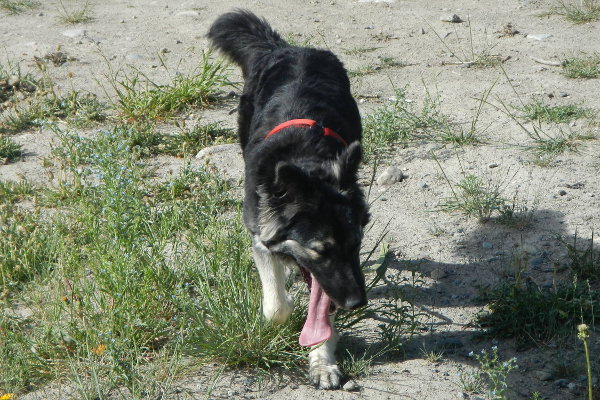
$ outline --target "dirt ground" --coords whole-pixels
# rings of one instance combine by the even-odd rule
[[[483,306],[477,300],[479,288],[492,286],[510,272],[510,262],[515,246],[525,246],[541,262],[527,271],[530,278],[542,285],[553,285],[553,264],[565,262],[566,251],[556,236],[589,238],[600,225],[600,152],[596,141],[587,142],[578,153],[562,153],[547,166],[536,165],[522,147],[532,141],[512,119],[492,105],[485,106],[478,126],[485,129],[481,144],[456,149],[439,144],[419,143],[396,149],[382,163],[375,175],[391,164],[401,169],[407,178],[392,185],[373,185],[370,198],[373,226],[364,242],[368,249],[388,225],[386,240],[395,256],[391,269],[400,273],[415,264],[420,281],[414,300],[429,329],[409,346],[404,360],[375,362],[367,376],[355,380],[359,390],[318,392],[301,379],[278,381],[277,375],[256,377],[242,372],[225,372],[214,382],[211,369],[179,383],[182,391],[168,398],[203,398],[211,386],[210,398],[257,399],[469,399],[463,392],[459,375],[478,366],[467,353],[497,345],[503,358],[518,357],[519,369],[509,378],[510,398],[529,399],[536,390],[548,399],[584,399],[583,383],[577,379],[556,383],[560,376],[546,377],[544,371],[555,370],[558,362],[581,363],[576,343],[551,344],[516,353],[513,341],[479,340],[471,321]],[[167,78],[157,58],[160,53],[174,69],[183,73],[196,67],[201,53],[209,44],[204,36],[210,23],[220,14],[237,7],[245,7],[267,18],[277,30],[299,42],[332,49],[351,71],[379,64],[386,57],[408,65],[377,67],[371,73],[352,77],[353,91],[365,116],[390,100],[396,88],[407,88],[407,99],[421,105],[428,91],[440,100],[442,111],[454,121],[468,127],[477,109],[482,93],[493,86],[490,103],[515,106],[536,96],[551,105],[577,104],[600,111],[599,80],[566,79],[560,67],[537,63],[533,58],[559,62],[568,57],[600,54],[600,22],[576,25],[559,16],[539,16],[555,4],[550,0],[462,0],[458,1],[330,0],[290,1],[256,0],[244,2],[225,0],[184,1],[110,0],[93,3],[90,22],[72,26],[58,22],[59,2],[52,0],[19,15],[0,14],[0,33],[3,55],[33,71],[35,58],[61,49],[73,59],[48,71],[61,89],[88,91],[104,97],[112,92],[103,76],[111,64],[114,69],[134,65],[159,82]],[[441,170],[454,183],[469,172],[501,182],[504,195],[510,199],[516,194],[533,209],[534,225],[522,231],[439,210],[439,203],[452,194]],[[45,184],[48,178],[41,161],[50,152],[52,133],[42,129],[13,136],[26,152],[22,160],[0,166],[0,180],[17,180],[24,176],[33,183]],[[475,52],[487,51],[504,59],[503,68],[476,68],[458,64],[459,58],[469,59],[472,45]],[[213,159],[231,177],[240,176],[242,165],[238,150]],[[226,127],[235,127],[235,115],[229,115],[232,105],[204,112],[204,121],[222,121]],[[154,161],[163,171],[177,170],[183,161],[162,156]],[[567,131],[584,130],[600,138],[600,129],[577,122],[564,126]],[[31,394],[22,398],[56,398],[66,396],[56,388]],[[431,363],[421,349],[445,349],[444,359]],[[374,167],[365,164],[360,180],[368,185]],[[442,22],[441,17],[456,14],[465,22]],[[502,33],[509,22],[518,33],[510,36]],[[351,336],[369,335],[369,327]],[[234,70],[233,79],[242,80],[238,70]],[[346,342],[367,339],[343,337]]]

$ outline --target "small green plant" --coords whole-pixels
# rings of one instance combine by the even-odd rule
[[[443,349],[436,349],[438,348],[431,349],[427,349],[424,344],[420,349],[421,353],[425,359],[429,362],[433,364],[436,364],[440,362],[444,359],[445,353]]]
[[[19,64],[8,60],[6,64],[0,63],[0,103],[3,103],[9,100],[13,100],[17,94],[27,97],[34,93],[41,87],[43,87],[43,81],[36,79],[31,73],[23,73]],[[0,111],[7,106],[3,105],[0,107]]]
[[[91,11],[91,6],[89,1],[85,0],[82,5],[79,5],[75,8],[67,7],[62,0],[60,0],[60,21],[67,24],[76,24],[88,22],[92,20]]]
[[[562,0],[558,0],[556,5],[549,13],[563,16],[570,21],[577,24],[581,24],[600,20],[600,2],[597,0],[572,0],[566,1]]]
[[[510,372],[518,367],[516,357],[504,361],[500,358],[498,350],[496,346],[493,346],[489,352],[484,349],[479,353],[470,352],[469,355],[479,362],[484,381],[487,382],[488,394],[493,400],[508,400],[508,386],[506,381]]]
[[[355,48],[351,48],[345,49],[343,50],[344,54],[351,56],[356,56],[361,55],[375,51],[379,49],[381,47],[353,47]]]
[[[600,55],[596,55],[585,58],[580,58],[576,57],[567,59],[562,63],[563,73],[566,77],[574,79],[587,79],[598,78],[600,75]]]
[[[0,8],[5,10],[12,14],[17,14],[25,11],[25,10],[34,8],[39,5],[39,1],[29,0],[0,0]]]
[[[0,164],[9,162],[14,160],[21,156],[22,152],[22,146],[13,141],[10,137],[3,136],[5,135],[0,134]]]
[[[551,106],[538,99],[530,103],[523,106],[520,111],[523,113],[523,117],[529,120],[534,120],[543,122],[558,123],[564,123],[590,116],[593,116],[591,110],[575,105],[567,105]]]
[[[348,77],[359,77],[376,73],[382,70],[391,68],[396,67],[404,67],[408,65],[408,64],[390,57],[380,57],[377,64],[371,64],[360,68],[356,70],[352,70],[348,71]]]
[[[122,71],[114,72],[109,64],[110,71],[109,82],[117,96],[115,107],[122,118],[132,122],[154,121],[168,119],[177,112],[184,110],[191,106],[196,107],[206,106],[216,100],[217,91],[223,87],[235,85],[227,78],[228,66],[223,60],[212,60],[210,53],[203,52],[200,66],[187,75],[175,74],[169,84],[159,84],[153,81],[141,71],[134,69],[132,74],[128,74]],[[161,64],[167,73],[170,72],[165,60],[161,57]]]
[[[34,188],[27,180],[23,179],[17,182],[11,181],[0,181],[0,205],[7,203],[12,203],[20,201],[25,199],[34,194]]]
[[[453,185],[444,174],[452,192],[452,196],[445,199],[440,205],[441,209],[445,211],[458,211],[468,216],[476,216],[482,222],[489,220],[493,213],[502,209],[506,202],[501,193],[500,185],[490,179],[486,180],[472,174],[468,174],[459,182]]]
[[[570,265],[573,275],[582,280],[595,280],[600,279],[600,252],[594,248],[594,235],[592,232],[592,236],[588,246],[585,246],[582,250],[577,243],[578,239],[577,235],[574,236],[573,243],[568,243],[563,240],[563,244],[567,249],[570,260]]]
[[[586,363],[587,370],[588,394],[588,399],[593,400],[593,382],[592,375],[590,357],[588,340],[589,342],[589,327],[585,324],[581,324],[577,326],[578,332],[577,337],[582,341],[584,348]]]

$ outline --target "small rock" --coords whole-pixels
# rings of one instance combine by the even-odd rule
[[[447,22],[455,23],[459,23],[463,22],[463,21],[460,16],[459,16],[456,14],[452,14],[448,15],[444,15],[440,17],[440,21]]]
[[[564,190],[560,190],[559,193],[560,196],[564,196],[568,193]]]
[[[493,243],[489,242],[483,242],[482,245],[483,248],[486,249],[492,249],[493,247]]]
[[[532,259],[531,259],[530,263],[532,267],[537,268],[544,264],[545,260],[544,257],[536,257]]]
[[[390,166],[385,169],[383,173],[378,177],[377,181],[378,185],[390,185],[395,183],[400,182],[405,178],[401,170],[394,166]]]
[[[548,34],[528,34],[526,37],[529,39],[537,40],[539,41],[543,41],[553,36],[554,35]]]
[[[575,383],[572,382],[568,384],[567,387],[570,392],[577,392],[578,390],[578,385]]]
[[[565,92],[560,92],[559,95],[561,97],[569,97],[569,94]]]
[[[432,270],[430,274],[430,277],[435,280],[440,280],[446,277],[447,275],[446,271],[443,270],[439,268],[435,268],[437,269]]]
[[[170,50],[167,48],[163,48],[159,51],[163,54],[170,53]]]
[[[559,379],[555,381],[554,380],[554,385],[559,387],[564,388],[569,384],[569,380],[565,379]]]
[[[236,391],[232,390],[228,390],[227,393],[227,397],[229,397],[229,398],[234,396],[238,394]]]
[[[534,371],[533,374],[536,378],[542,381],[548,381],[552,379],[552,374],[550,371],[544,370],[537,370],[539,371]]]
[[[496,168],[500,165],[496,163],[492,163],[487,166],[491,169]]]
[[[180,44],[183,42],[181,40],[177,39],[175,40],[175,44]]]
[[[77,38],[85,36],[87,32],[85,29],[77,28],[72,28],[74,29],[69,29],[62,32],[61,33],[61,34],[70,38]]]
[[[343,385],[343,390],[348,391],[356,391],[360,388],[359,387],[353,380],[350,380]]]
[[[419,182],[418,185],[419,188],[421,189],[425,189],[429,188],[429,185],[427,183],[423,182]]]
[[[136,61],[143,60],[145,57],[142,55],[135,53],[130,53],[125,56],[125,59],[128,61]]]
[[[176,16],[192,17],[196,17],[200,15],[199,14],[197,11],[190,10],[188,11],[183,11],[176,13]]]
[[[37,16],[41,16],[40,17],[45,15],[43,14],[45,13],[41,12],[37,14]]]

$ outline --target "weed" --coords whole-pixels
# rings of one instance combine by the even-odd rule
[[[404,67],[409,65],[405,63],[394,59],[390,57],[380,57],[378,64],[371,64],[356,70],[352,70],[348,71],[348,77],[359,77],[367,75],[373,74],[382,70],[391,68],[396,67]]]
[[[71,9],[67,8],[62,0],[60,0],[60,21],[67,24],[75,24],[88,22],[92,20],[91,13],[91,6],[89,1],[85,0],[84,4],[79,7]]]
[[[10,138],[0,134],[0,162],[5,164],[21,156],[22,152],[22,146],[18,144]]]
[[[592,115],[591,110],[577,106],[572,104],[570,105],[550,106],[546,104],[541,100],[534,100],[533,102],[525,105],[519,110],[523,113],[523,117],[529,120],[534,120],[543,122],[558,123],[565,123]]]
[[[563,16],[570,21],[577,24],[581,24],[600,20],[600,2],[597,0],[579,0],[566,2],[562,0],[558,0],[556,5],[549,13]]]
[[[530,227],[534,221],[534,215],[535,207],[531,207],[518,199],[516,193],[511,203],[506,202],[500,206],[499,215],[494,221],[498,223],[519,230],[524,230]]]
[[[312,35],[308,35],[304,38],[302,34],[294,33],[289,33],[285,34],[284,39],[289,45],[297,47],[314,47],[314,43],[315,37]]]
[[[566,59],[562,64],[563,74],[569,78],[576,79],[587,79],[598,78],[600,75],[600,55],[596,55],[585,58],[577,58],[577,57]]]
[[[361,55],[375,51],[379,49],[381,47],[356,47],[352,48],[346,49],[343,50],[344,54],[351,56],[356,56]]]
[[[0,64],[0,103],[3,103],[9,100],[14,100],[16,94],[21,94],[25,97],[30,95],[35,92],[38,88],[43,87],[43,81],[38,80],[29,73],[23,73],[19,64],[12,63],[10,60],[5,64]],[[2,109],[0,106],[0,112]]]
[[[0,181],[0,205],[7,203],[14,203],[22,200],[34,194],[34,190],[33,186],[26,180],[24,179],[18,182],[10,181]]]
[[[585,324],[581,324],[577,326],[578,330],[578,338],[583,342],[586,362],[587,371],[588,393],[588,399],[591,400],[593,399],[593,382],[591,368],[589,349],[589,343],[588,345],[589,337],[589,327]]]
[[[28,9],[34,8],[39,5],[39,1],[29,0],[0,0],[0,8],[5,10],[12,14],[17,14],[22,12]]]
[[[157,147],[158,152],[173,155],[179,157],[194,155],[200,150],[210,145],[228,143],[232,143],[236,138],[235,134],[231,129],[223,128],[220,123],[211,123],[207,125],[197,125],[190,130],[180,125],[180,133],[172,135],[162,135],[161,142]]]
[[[578,245],[577,241],[578,239],[576,234],[571,245],[563,240],[563,244],[567,249],[570,260],[571,261],[570,266],[573,274],[577,279],[594,281],[600,279],[600,252],[594,248],[594,235],[592,232],[592,236],[588,246],[582,249]]]
[[[468,174],[459,182],[453,185],[444,174],[452,192],[452,197],[446,198],[440,205],[441,209],[445,211],[459,211],[468,216],[476,216],[482,222],[488,221],[493,212],[501,210],[507,201],[501,195],[500,185],[490,179],[486,180],[472,174]]]
[[[224,61],[211,59],[210,53],[203,52],[200,66],[187,75],[175,74],[169,84],[162,85],[153,81],[139,70],[134,69],[132,74],[110,71],[109,82],[117,96],[117,100],[115,106],[123,118],[136,122],[152,121],[166,119],[178,112],[186,109],[191,106],[205,106],[215,101],[217,92],[221,87],[235,85],[227,77],[228,68]],[[165,61],[161,56],[160,61],[165,72],[170,73]]]
[[[423,347],[421,347],[421,352],[424,358],[429,362],[433,364],[436,364],[440,362],[444,359],[445,353],[443,349],[427,349],[423,344]]]
[[[469,352],[469,356],[475,358],[479,363],[484,378],[487,383],[489,396],[495,400],[506,400],[508,399],[507,395],[508,387],[506,380],[510,372],[518,367],[514,357],[508,360],[504,361],[501,360],[496,346],[494,346],[489,353],[483,348],[480,353]]]

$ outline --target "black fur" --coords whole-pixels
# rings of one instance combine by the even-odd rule
[[[361,159],[361,120],[355,100],[351,97],[349,80],[341,62],[329,51],[288,45],[264,20],[247,11],[239,10],[220,16],[210,28],[208,36],[214,46],[242,67],[245,83],[238,110],[239,137],[245,160],[245,187],[244,222],[254,238],[258,238],[272,252],[289,256],[313,274],[338,307],[355,308],[366,304],[365,286],[359,263],[359,251],[363,228],[368,221],[368,210],[355,176]],[[320,125],[310,128],[290,127],[265,139],[266,134],[280,123],[297,118],[312,119],[335,131],[350,145],[346,146],[334,138],[324,136]],[[318,249],[319,257],[309,257],[296,246],[289,246],[289,241],[297,242],[305,249],[311,249],[311,243],[325,241],[330,244]]]

